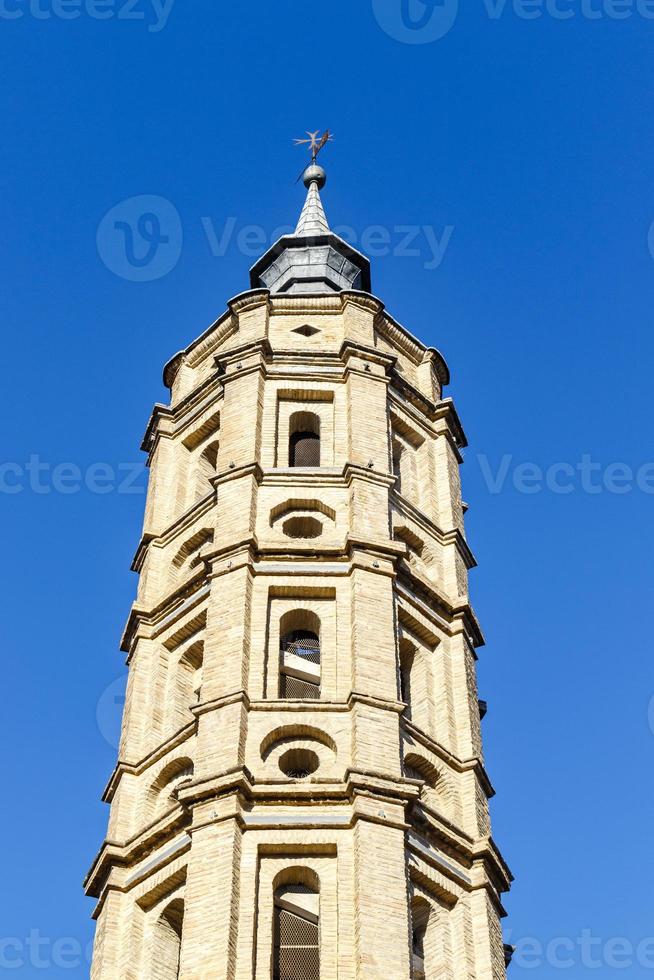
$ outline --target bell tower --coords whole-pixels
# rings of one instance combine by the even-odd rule
[[[296,231],[280,239],[252,268],[250,289],[236,297],[213,325],[169,362],[164,373],[170,404],[156,405],[143,440],[151,472],[142,538],[133,563],[140,585],[121,643],[130,667],[119,759],[104,796],[110,807],[108,834],[86,880],[98,920],[91,980],[501,980],[505,975],[501,898],[512,878],[490,835],[488,801],[493,791],[483,763],[475,651],[484,641],[468,598],[468,571],[475,563],[465,537],[459,473],[465,437],[453,403],[444,393],[450,376],[443,358],[400,325],[371,292],[369,260],[331,231],[320,199],[326,174],[314,159],[304,174],[308,194]]]

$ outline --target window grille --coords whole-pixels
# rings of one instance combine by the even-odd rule
[[[292,434],[290,438],[290,457],[289,461],[291,467],[320,467],[320,437],[317,433],[308,431],[300,431]]]
[[[284,523],[282,529],[284,534],[289,537],[299,539],[313,539],[318,537],[322,534],[323,528],[321,521],[311,516],[300,516],[291,518]]]
[[[320,664],[320,646],[319,639],[315,633],[305,630],[296,630],[282,639],[282,650],[302,658],[311,663]]]
[[[282,638],[281,645],[282,660],[280,682],[280,697],[291,699],[315,700],[320,698],[320,671],[308,665],[316,665],[319,669],[321,661],[319,637],[314,633],[307,630],[295,630]],[[307,665],[306,675],[301,668],[302,663]],[[291,666],[293,658],[297,658],[294,663],[298,666]]]
[[[274,932],[274,963],[273,976],[274,980],[320,980],[320,961],[318,916],[302,909],[302,893],[306,892],[307,896],[313,897],[309,890],[297,886],[292,890],[297,892],[297,902],[293,902],[294,911],[280,906],[276,897]]]
[[[280,687],[280,697],[287,699],[291,699],[314,700],[319,699],[319,685],[301,680],[290,675],[282,673]]]

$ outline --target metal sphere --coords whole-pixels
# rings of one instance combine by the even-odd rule
[[[313,163],[308,166],[303,175],[303,180],[306,187],[309,188],[314,182],[318,184],[319,189],[321,189],[325,186],[327,177],[324,169],[320,165]]]

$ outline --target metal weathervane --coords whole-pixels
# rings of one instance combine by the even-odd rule
[[[333,141],[334,137],[327,128],[323,135],[319,137],[319,131],[311,132],[307,132],[308,139],[294,139],[295,145],[308,145],[312,155],[312,162],[315,162],[320,152],[328,142]]]
[[[318,155],[327,143],[333,141],[334,137],[327,128],[322,136],[319,135],[319,131],[311,132],[307,132],[308,139],[294,139],[295,146],[307,145],[311,152],[311,166],[316,166]],[[305,167],[298,177],[296,183],[302,178],[306,170]]]

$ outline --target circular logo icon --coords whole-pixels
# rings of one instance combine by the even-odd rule
[[[118,276],[129,281],[142,282],[154,281],[165,276],[176,266],[182,252],[183,230],[179,213],[172,203],[164,198],[152,195],[141,195],[123,201],[108,211],[100,223],[96,237],[98,252],[106,267]]]
[[[409,44],[427,44],[432,43],[444,37],[454,25],[458,12],[458,0],[373,0],[373,11],[380,26],[389,36],[398,41]]]
[[[650,253],[653,259],[654,257],[654,221],[649,228],[648,239],[648,244]]]
[[[108,686],[99,698],[96,710],[96,719],[99,731],[107,743],[113,748],[118,750],[120,743],[122,719],[125,703],[125,697],[127,678],[127,674],[123,674]]]

